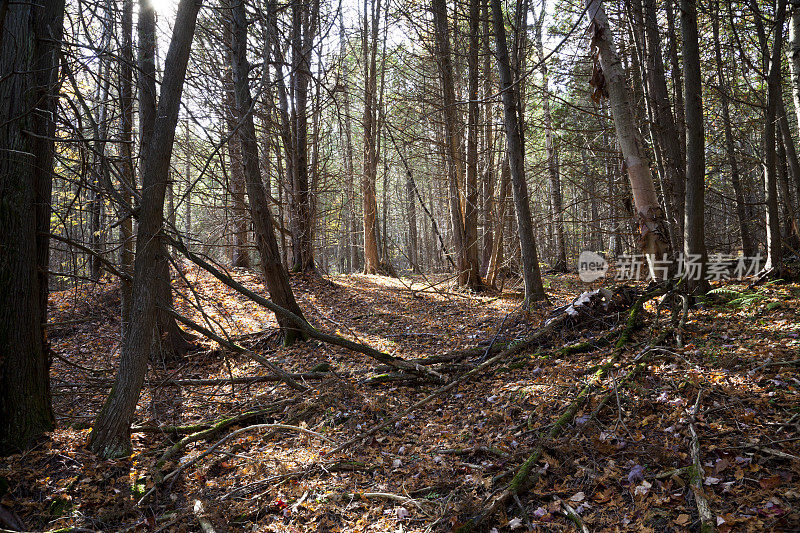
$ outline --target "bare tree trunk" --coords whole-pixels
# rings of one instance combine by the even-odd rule
[[[246,10],[243,1],[229,0],[232,11],[232,68],[235,93],[235,116],[238,124],[243,166],[251,217],[255,230],[257,247],[260,255],[265,284],[270,293],[272,300],[278,305],[302,318],[303,314],[295,300],[289,281],[288,273],[281,261],[268,204],[267,195],[259,168],[258,148],[256,140],[251,97],[248,76],[250,68],[247,58],[247,27]],[[291,345],[297,340],[303,340],[306,336],[284,317],[276,315],[286,345]]]
[[[292,239],[293,263],[292,270],[296,272],[315,271],[313,243],[312,197],[309,185],[308,156],[308,125],[307,116],[308,86],[311,79],[310,62],[311,50],[318,20],[319,0],[314,0],[308,4],[297,2],[292,3],[292,53],[294,110],[293,115],[293,162],[294,172],[292,202],[294,206],[292,213],[293,224]]]
[[[684,111],[685,107],[683,99],[683,84],[681,74],[682,71],[678,54],[678,48],[675,24],[675,17],[673,7],[674,0],[666,0],[664,4],[666,8],[668,51],[670,61],[674,95],[675,122],[679,137],[681,150],[684,150],[686,145],[686,135]],[[678,191],[674,192],[677,196]]]
[[[50,208],[52,186],[55,124],[59,84],[59,53],[65,8],[63,0],[45,0],[35,3],[10,3],[6,5],[0,39],[0,143],[5,153],[0,159],[0,304],[0,344],[4,353],[0,358],[0,455],[15,453],[28,447],[53,425],[49,378],[50,356],[44,326],[47,316]]]
[[[138,79],[139,99],[140,147],[140,170],[144,195],[144,170],[158,119],[156,97],[156,31],[155,12],[148,2],[140,5],[138,28],[139,40],[139,74]],[[155,312],[157,316],[156,324],[157,332],[152,338],[151,359],[163,362],[178,359],[187,351],[190,346],[185,334],[171,315],[158,307]],[[156,299],[161,306],[171,307],[172,295],[169,260],[165,247],[161,252],[153,255],[156,277],[149,281],[150,289],[157,292]],[[165,193],[169,178],[169,160],[163,177]],[[163,221],[164,202],[162,197],[159,218]],[[155,239],[154,244],[164,247],[161,239]],[[139,234],[141,234],[141,218],[139,219]],[[138,236],[136,242],[142,242]],[[134,263],[134,275],[136,270]]]
[[[684,249],[687,261],[693,257],[699,259],[701,280],[687,279],[687,285],[692,292],[707,292],[709,287],[704,275],[707,256],[705,241],[704,201],[705,177],[705,132],[703,118],[702,85],[697,22],[696,0],[681,0],[681,24],[683,41],[684,93],[686,128],[686,176],[685,221],[684,227],[685,237]]]
[[[277,88],[279,124],[279,134],[284,156],[285,165],[284,172],[280,172],[281,162],[279,157],[278,162],[279,174],[284,178],[278,182],[278,195],[279,203],[278,220],[281,231],[281,251],[283,264],[288,266],[284,218],[284,192],[293,190],[294,178],[294,144],[292,130],[293,121],[289,111],[289,104],[283,70],[283,61],[278,30],[275,0],[266,0],[267,14],[266,20],[268,37],[271,43],[272,55],[272,64],[275,71],[274,84]],[[290,201],[290,206],[293,210],[294,203]],[[291,225],[294,230],[293,215]]]
[[[484,276],[488,276],[490,262],[494,246],[493,225],[495,205],[494,199],[495,181],[495,157],[493,129],[494,105],[489,99],[494,90],[493,72],[491,65],[490,41],[491,39],[489,10],[488,1],[483,0],[481,9],[482,25],[484,62],[483,66],[484,78],[483,97],[487,100],[484,105],[484,131],[483,144],[484,148],[483,193],[484,200],[483,211],[483,242],[482,265]]]
[[[98,71],[97,94],[97,101],[99,108],[97,123],[98,138],[93,142],[92,183],[91,199],[89,208],[90,212],[90,247],[95,253],[89,258],[90,272],[90,278],[98,282],[102,275],[102,258],[104,247],[104,234],[102,226],[102,221],[104,208],[103,189],[106,184],[110,183],[108,171],[108,163],[105,153],[105,141],[108,131],[107,111],[111,80],[110,71],[111,61],[101,57]],[[102,43],[102,48],[107,54],[113,27],[104,24]],[[109,18],[111,13],[105,12]]]
[[[122,181],[121,194],[123,201],[124,218],[120,224],[120,235],[122,242],[120,250],[120,263],[122,272],[132,276],[133,272],[134,252],[133,218],[131,214],[132,208],[132,196],[131,191],[135,189],[135,182],[133,152],[133,114],[134,110],[133,93],[133,0],[124,0],[122,18],[122,42],[120,66],[120,86],[119,91],[121,115],[121,177]],[[131,282],[127,279],[121,279],[121,338],[125,339],[130,321],[130,305],[132,290]]]
[[[798,158],[797,149],[792,134],[788,120],[788,116],[782,99],[778,101],[779,107],[778,111],[779,115],[778,124],[786,152],[787,161],[789,165],[790,173],[794,181],[794,189],[796,193],[798,201],[800,201],[800,159]],[[796,223],[800,222],[795,219]]]
[[[658,200],[650,169],[650,165],[646,155],[644,141],[634,121],[630,97],[625,78],[613,41],[613,36],[606,17],[601,0],[588,0],[591,25],[592,44],[596,51],[599,64],[593,77],[594,90],[609,98],[611,110],[620,147],[622,152],[631,186],[640,233],[639,247],[648,258],[651,269],[651,276],[655,276],[652,261],[661,258],[669,252],[668,232],[666,226],[666,221]]]
[[[119,367],[113,388],[97,418],[89,438],[89,446],[94,452],[106,457],[122,457],[131,453],[130,428],[147,369],[148,358],[157,324],[157,308],[164,303],[158,300],[159,292],[153,288],[159,277],[159,263],[163,263],[165,248],[159,235],[163,228],[163,212],[165,192],[181,97],[200,2],[196,0],[181,0],[178,7],[172,39],[165,63],[166,67],[161,87],[161,95],[152,135],[148,144],[143,149],[142,170],[142,193],[137,238],[138,246],[135,260],[130,328],[124,341]],[[140,7],[140,15],[150,10]]]
[[[486,284],[494,287],[502,260],[503,236],[503,231],[505,224],[508,190],[510,186],[510,171],[507,156],[502,158],[501,173],[501,180],[497,203],[496,232],[494,237],[492,249],[489,262],[487,267]]]
[[[778,201],[778,196],[776,148],[776,120],[778,116],[779,101],[782,97],[781,84],[781,65],[783,37],[783,25],[786,7],[786,0],[778,0],[778,7],[775,19],[775,30],[767,81],[767,106],[765,114],[764,146],[765,154],[765,176],[764,180],[765,190],[767,237],[767,257],[765,269],[773,269],[776,276],[780,277],[782,269],[782,244],[780,232],[780,215]],[[766,54],[770,52],[765,48],[762,53]],[[756,12],[756,18],[761,15]]]
[[[461,139],[458,129],[459,122],[456,105],[455,90],[447,14],[447,6],[445,0],[432,0],[431,5],[434,20],[437,62],[441,81],[443,114],[445,127],[444,140],[448,171],[450,215],[454,246],[456,251],[459,286],[476,290],[480,288],[479,267],[477,263],[477,246],[473,247],[473,256],[468,256],[467,249],[470,243],[467,236],[460,198],[460,188],[464,181],[464,159],[462,154]]]
[[[231,266],[236,267],[250,267],[250,262],[247,247],[248,243],[247,234],[248,227],[247,210],[244,197],[245,191],[245,181],[240,133],[237,129],[237,122],[234,110],[236,106],[233,76],[230,68],[224,73],[223,84],[225,93],[224,108],[224,116],[228,131],[229,138],[227,144],[229,164],[229,187],[233,204],[230,211],[232,215],[234,239]],[[229,47],[231,46],[231,25],[226,24],[223,28],[224,45],[229,65],[233,64],[232,52]]]
[[[527,187],[524,170],[524,143],[520,127],[521,116],[518,91],[513,82],[510,68],[504,21],[500,0],[492,0],[492,7],[496,46],[496,53],[501,89],[503,93],[504,116],[509,164],[521,249],[523,277],[525,284],[525,301],[529,306],[532,302],[546,299],[540,272],[532,223]]]
[[[469,25],[468,72],[468,126],[466,164],[467,164],[464,200],[464,222],[465,258],[469,268],[469,278],[466,284],[473,289],[481,289],[478,234],[478,153],[479,115],[478,90],[479,74],[478,70],[479,50],[479,38],[480,0],[469,0]]]
[[[364,74],[364,111],[363,128],[364,132],[363,155],[363,178],[362,182],[364,253],[364,273],[369,274],[378,274],[380,267],[378,244],[376,185],[378,160],[377,151],[377,56],[378,33],[381,5],[381,0],[364,1],[363,11],[362,44],[362,54]]]
[[[736,157],[734,141],[730,118],[728,89],[723,70],[723,65],[719,39],[719,25],[718,21],[719,5],[718,0],[714,4],[714,11],[711,15],[717,71],[718,84],[720,95],[727,156],[730,172],[731,185],[735,196],[737,219],[739,227],[743,253],[744,257],[752,257],[755,253],[752,235],[747,225],[747,217],[745,201],[740,178],[738,163]]]
[[[644,0],[645,16],[645,33],[647,41],[647,77],[654,115],[653,127],[663,158],[664,171],[667,184],[666,192],[672,196],[665,199],[665,204],[672,208],[667,214],[670,224],[673,251],[683,250],[685,187],[686,178],[685,165],[681,143],[675,141],[680,138],[671,107],[665,75],[655,0]]]
[[[797,236],[797,231],[796,214],[789,184],[789,173],[787,159],[787,151],[784,143],[780,136],[776,134],[776,152],[779,195],[782,201],[784,224],[783,240],[791,246],[796,246],[798,241]]]
[[[789,45],[788,56],[791,80],[791,91],[798,127],[800,130],[800,6],[793,5],[791,9],[791,14],[789,32]]]
[[[343,100],[344,122],[344,135],[342,139],[345,171],[346,175],[345,194],[346,201],[345,216],[343,222],[343,233],[346,237],[344,245],[346,248],[344,252],[346,263],[346,269],[348,273],[354,270],[357,260],[357,247],[355,243],[356,211],[355,206],[353,148],[350,109],[350,98],[348,77],[345,75],[337,79]],[[340,11],[340,51],[342,66],[346,57],[345,36],[343,17]]]
[[[551,202],[551,222],[555,236],[555,257],[553,262],[552,269],[557,272],[567,272],[566,250],[564,237],[563,206],[560,178],[557,167],[550,102],[548,70],[546,64],[542,63],[541,67],[542,77],[543,113],[545,132],[545,143]],[[537,18],[534,12],[534,37],[539,61],[544,62],[544,51],[542,37],[542,29],[546,7],[546,1],[542,3],[541,10]]]

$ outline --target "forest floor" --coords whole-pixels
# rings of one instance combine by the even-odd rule
[[[181,361],[151,368],[136,414],[133,456],[117,461],[102,461],[85,449],[90,423],[108,392],[119,352],[119,286],[79,287],[51,295],[50,336],[54,357],[51,374],[57,429],[34,450],[0,460],[0,527],[14,514],[30,531],[74,527],[82,531],[197,531],[206,526],[223,531],[450,531],[481,511],[493,491],[504,486],[537,445],[544,444],[536,483],[487,519],[480,528],[487,531],[699,531],[698,509],[690,489],[692,429],[696,430],[703,470],[703,489],[720,531],[800,530],[800,409],[797,367],[800,362],[800,284],[726,285],[726,292],[687,315],[682,349],[669,340],[657,348],[647,344],[669,320],[650,301],[638,329],[609,373],[556,439],[541,441],[539,434],[553,425],[614,347],[565,355],[562,346],[602,336],[626,316],[615,312],[561,328],[538,346],[501,361],[386,428],[334,455],[328,451],[395,415],[439,387],[431,383],[365,381],[374,371],[373,360],[341,348],[310,341],[287,349],[278,342],[273,315],[193,267],[184,273],[204,302],[205,311],[243,345],[293,373],[306,373],[311,392],[299,393],[278,382],[226,382],[231,377],[270,376],[266,368],[204,340]],[[407,359],[441,355],[455,350],[524,338],[541,327],[552,306],[521,314],[519,292],[462,294],[444,284],[426,290],[426,279],[354,275],[292,278],[295,293],[308,319],[323,331],[336,332]],[[258,410],[266,412],[185,447],[157,469],[158,458],[186,432],[167,427],[207,423]],[[547,275],[546,286],[555,307],[569,302],[586,288],[574,275]],[[252,290],[266,294],[255,272],[240,270],[234,276]],[[480,356],[446,367],[450,380],[479,362]],[[651,358],[631,380],[623,378],[644,353]],[[250,429],[228,438],[234,430],[260,423],[285,425]],[[159,476],[183,468],[149,495]],[[180,312],[201,321],[185,300],[179,299]],[[595,417],[591,414],[605,393],[611,398]],[[569,506],[581,518],[570,520],[563,511]],[[212,454],[199,456],[225,437]],[[187,293],[185,283],[176,280],[177,290]]]

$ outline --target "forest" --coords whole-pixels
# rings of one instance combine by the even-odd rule
[[[121,0],[0,0],[0,532],[404,532],[612,531],[665,532],[800,531],[800,0]]]

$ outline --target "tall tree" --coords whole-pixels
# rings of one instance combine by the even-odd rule
[[[173,34],[165,63],[165,69],[151,138],[143,150],[141,173],[142,179],[142,196],[140,208],[131,304],[131,322],[123,344],[119,367],[113,388],[96,419],[89,438],[89,446],[94,452],[106,457],[119,457],[129,455],[131,450],[130,428],[146,373],[152,342],[157,324],[158,307],[164,303],[159,301],[159,292],[154,288],[160,278],[159,266],[166,251],[160,236],[164,221],[163,210],[171,157],[181,98],[196,20],[202,2],[195,0],[180,0],[175,21]],[[140,16],[149,10],[140,5]],[[145,73],[146,64],[138,67]]]
[[[460,199],[461,189],[464,185],[464,161],[459,124],[458,110],[456,106],[455,87],[446,0],[432,0],[431,4],[434,26],[434,36],[436,44],[436,55],[442,91],[442,112],[444,120],[444,147],[446,156],[449,188],[449,202],[452,233],[457,260],[458,282],[460,286],[475,289],[480,288],[479,266],[477,260],[477,247],[476,243],[471,247],[466,233],[464,215]]]
[[[700,261],[700,280],[686,279],[691,291],[705,292],[708,287],[704,274],[707,257],[705,242],[705,225],[704,221],[705,201],[705,134],[703,112],[701,67],[700,62],[696,0],[681,0],[681,24],[683,43],[684,100],[686,125],[686,160],[685,233],[684,250],[688,261],[692,256]]]
[[[156,79],[157,75],[156,64],[157,32],[155,11],[151,2],[146,1],[139,4],[138,39],[138,58],[139,68],[138,83],[139,101],[140,151],[139,155],[142,190],[142,197],[146,192],[145,175],[146,161],[151,155],[151,146],[161,117],[157,115],[161,110],[157,101]],[[157,292],[156,300],[162,305],[155,309],[157,333],[151,337],[151,358],[160,361],[178,360],[190,347],[185,333],[170,314],[160,307],[172,307],[172,293],[169,258],[166,248],[160,252],[153,255],[156,276],[148,281],[150,289]],[[169,156],[167,156],[167,169],[164,176],[165,193],[171,182],[169,175]],[[163,221],[163,200],[162,198],[159,217]],[[161,239],[154,239],[153,243],[165,247]],[[141,232],[142,221],[140,217],[139,224],[139,236]],[[142,243],[141,238],[137,235],[137,242]],[[130,305],[136,305],[132,297]],[[134,260],[134,275],[136,269]],[[172,135],[174,139],[174,126]]]
[[[542,80],[543,112],[545,131],[545,143],[548,173],[550,188],[551,210],[551,221],[555,238],[555,257],[552,269],[558,272],[567,272],[566,250],[563,219],[563,203],[559,171],[557,167],[557,155],[554,141],[553,124],[550,101],[548,68],[545,59],[542,35],[544,18],[546,11],[546,1],[543,1],[539,15],[534,14],[534,37],[538,55],[538,60],[541,64]]]
[[[791,81],[791,91],[798,127],[800,127],[800,5],[793,3],[791,9],[789,32],[788,60],[789,64]]]
[[[292,2],[292,35],[291,39],[292,61],[292,91],[294,106],[292,110],[293,140],[292,152],[293,160],[293,176],[291,202],[293,206],[292,215],[292,241],[293,261],[292,270],[298,272],[315,271],[313,244],[314,240],[313,225],[312,192],[310,187],[308,153],[308,96],[311,77],[311,53],[319,16],[319,0],[308,2]]]
[[[648,258],[652,277],[656,277],[652,260],[660,259],[670,251],[665,217],[659,203],[650,168],[650,164],[645,151],[645,141],[635,123],[629,91],[619,57],[614,46],[613,35],[604,10],[602,0],[587,0],[588,10],[591,22],[590,29],[593,47],[596,52],[597,62],[592,80],[597,95],[608,97],[619,144],[622,154],[633,194],[635,213],[640,232],[639,247]]]
[[[478,233],[478,139],[481,126],[479,122],[479,105],[478,98],[479,72],[480,0],[469,0],[468,83],[468,115],[467,134],[466,175],[463,213],[465,248],[465,257],[469,270],[466,285],[473,289],[479,289],[481,284],[480,273]]]
[[[233,233],[234,240],[233,244],[231,265],[235,267],[250,267],[247,237],[248,229],[247,208],[244,197],[245,182],[241,135],[236,118],[236,102],[232,66],[234,61],[231,46],[232,39],[231,34],[232,28],[230,24],[225,24],[223,28],[224,47],[227,56],[227,67],[223,79],[223,86],[225,93],[223,112],[228,131],[229,139],[227,145],[229,163],[227,177],[232,203]]]
[[[714,11],[711,16],[715,55],[718,87],[722,113],[723,126],[726,146],[726,152],[730,173],[731,186],[735,194],[736,211],[743,254],[746,258],[754,255],[755,249],[752,235],[747,223],[748,219],[746,209],[744,194],[741,183],[738,161],[736,157],[735,144],[731,122],[729,104],[729,90],[724,73],[724,69],[720,43],[719,28],[719,1],[715,0],[713,4]]]
[[[378,159],[378,142],[379,136],[378,125],[377,62],[378,35],[381,5],[381,0],[365,0],[363,8],[362,41],[362,54],[364,77],[364,102],[363,125],[364,138],[363,147],[363,175],[362,184],[364,248],[364,273],[375,274],[380,271],[378,244],[377,210],[376,187]]]
[[[65,9],[64,0],[43,0],[36,3],[4,3],[0,47],[0,144],[4,153],[0,160],[0,298],[0,385],[0,454],[15,453],[29,446],[53,425],[49,379],[50,355],[44,327],[47,315],[49,245],[55,126],[59,81],[60,47]]]
[[[772,269],[775,275],[780,276],[782,271],[782,242],[780,230],[780,215],[778,199],[778,188],[776,144],[776,125],[778,117],[779,103],[782,97],[781,80],[781,71],[783,36],[783,26],[786,8],[786,0],[778,0],[774,24],[773,40],[771,53],[767,46],[762,46],[762,52],[769,67],[767,73],[767,99],[764,120],[764,132],[763,136],[764,150],[764,179],[766,210],[767,258],[764,269]],[[754,0],[750,2],[758,24],[761,24],[761,14],[757,4]]]
[[[289,281],[288,273],[281,260],[273,226],[272,217],[268,206],[267,195],[259,168],[259,160],[253,116],[253,103],[249,86],[250,65],[247,59],[247,16],[244,0],[227,0],[232,11],[232,31],[231,55],[235,104],[234,115],[238,124],[243,168],[251,217],[255,230],[257,247],[261,258],[261,265],[265,283],[275,303],[302,318],[303,314],[296,302]],[[284,337],[285,344],[290,345],[296,340],[305,338],[303,334],[284,316],[278,314],[277,319]]]
[[[524,168],[524,142],[520,126],[521,113],[518,89],[512,79],[504,19],[500,0],[492,0],[492,15],[495,33],[496,49],[500,86],[502,93],[509,165],[522,257],[523,277],[525,284],[525,301],[528,306],[533,302],[546,299],[539,266]]]
[[[121,181],[122,219],[120,223],[120,237],[122,241],[120,251],[120,263],[122,271],[130,276],[133,274],[134,246],[132,207],[132,192],[135,188],[135,181],[133,151],[134,90],[133,79],[133,0],[123,0],[121,28],[122,36],[122,45],[120,55],[120,76],[119,85],[121,142],[120,146],[121,160]],[[130,319],[130,301],[132,290],[130,279],[122,279],[120,283],[121,303],[121,336],[124,338]]]
[[[654,117],[653,129],[662,153],[666,182],[665,190],[670,197],[664,199],[671,212],[666,213],[670,223],[670,233],[673,250],[678,251],[683,249],[684,203],[686,174],[684,157],[681,143],[676,141],[680,138],[671,108],[665,73],[659,29],[656,4],[656,0],[644,0],[645,22],[645,33],[647,44],[647,66],[646,70]]]

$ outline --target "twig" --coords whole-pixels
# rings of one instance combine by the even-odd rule
[[[193,465],[212,453],[224,443],[241,434],[250,431],[260,429],[283,429],[305,433],[335,445],[336,442],[324,435],[305,428],[283,424],[255,424],[234,431],[218,441],[207,450],[198,456],[182,464],[177,468],[165,476],[161,481],[162,483],[174,478],[184,470]],[[148,492],[144,494],[136,504],[140,507],[146,500],[158,487],[160,483],[156,483]]]
[[[542,338],[549,334],[555,329],[555,325],[563,321],[567,315],[563,315],[560,320],[552,322],[538,331],[530,337],[513,345],[495,356],[485,361],[471,370],[456,378],[447,384],[437,389],[427,396],[404,410],[395,416],[389,419],[377,424],[367,431],[346,441],[329,453],[333,455],[342,451],[353,444],[376,433],[385,427],[392,425],[420,407],[429,403],[434,399],[451,390],[461,383],[471,378],[486,368],[539,342]]]

